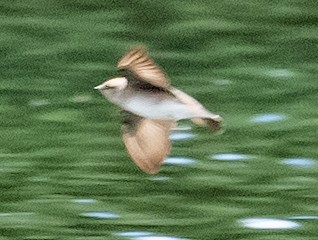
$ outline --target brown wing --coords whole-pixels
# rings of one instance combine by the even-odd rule
[[[153,174],[158,172],[160,167],[164,160],[167,155],[169,154],[171,146],[169,136],[170,129],[174,122],[170,121],[159,121],[143,118],[128,112],[124,120],[123,133],[123,141],[130,156],[134,162],[139,168],[145,172]]]
[[[137,79],[145,82],[154,86],[159,87],[165,89],[169,88],[170,84],[161,68],[155,64],[153,60],[149,56],[146,51],[143,47],[136,47],[131,50],[125,55],[122,58],[119,62],[117,66],[119,70],[125,70],[126,74],[130,74],[134,75],[132,79]]]

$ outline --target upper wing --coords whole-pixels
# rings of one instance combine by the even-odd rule
[[[170,127],[175,123],[172,121],[160,121],[143,118],[133,114],[126,112],[126,116],[124,120],[123,133],[123,141],[125,145],[128,152],[132,159],[139,168],[145,172],[153,174],[158,172],[161,164],[162,164],[166,156],[169,154],[171,146],[169,138]]]
[[[118,63],[117,67],[121,70],[125,70],[129,80],[136,79],[152,85],[158,87],[165,89],[168,89],[170,85],[169,82],[165,76],[164,72],[154,62],[149,56],[146,51],[143,47],[138,47],[131,50],[125,55],[122,58]],[[132,78],[129,79],[129,75],[133,74]]]

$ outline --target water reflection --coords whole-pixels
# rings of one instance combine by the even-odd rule
[[[250,159],[254,157],[254,156],[238,153],[219,153],[211,156],[212,158],[216,160],[227,161],[237,161]]]
[[[153,176],[149,178],[150,180],[155,181],[167,181],[171,179],[170,177],[164,176]]]
[[[77,95],[79,96],[75,96],[71,98],[70,97],[70,101],[76,103],[81,103],[88,102],[93,98],[89,95]]]
[[[84,212],[86,213],[82,213],[81,216],[88,217],[96,218],[101,219],[115,219],[119,218],[119,215],[117,213],[111,212]]]
[[[43,176],[33,176],[35,177],[31,177],[30,176],[29,181],[34,182],[47,182],[51,179],[49,177]]]
[[[75,203],[84,204],[94,203],[98,202],[94,199],[73,199],[72,202]]]
[[[35,100],[31,100],[29,103],[30,106],[34,106],[35,107],[49,105],[50,103],[51,102],[47,99],[33,99]]]
[[[11,213],[0,213],[0,217],[5,217],[14,215]]]
[[[318,216],[303,215],[301,216],[297,216],[289,217],[289,219],[296,220],[318,220]]]
[[[294,75],[295,74],[291,71],[287,69],[271,69],[273,70],[269,70],[267,71],[267,75],[268,75],[272,77],[290,77]]]
[[[247,218],[239,221],[241,225],[248,228],[257,229],[269,229],[267,230],[274,229],[294,229],[300,227],[300,224],[293,221],[279,219],[271,218]]]
[[[151,232],[133,231],[130,231],[126,232],[122,232],[116,233],[113,235],[123,237],[136,240],[188,240],[188,239],[176,237],[175,236],[159,235],[155,234]]]
[[[288,158],[290,159],[285,159],[281,161],[283,164],[290,165],[295,167],[304,168],[310,168],[317,165],[317,164],[314,160],[306,158]]]
[[[126,232],[121,232],[113,234],[116,236],[126,237],[133,238],[137,237],[150,236],[155,234],[151,232],[135,231],[128,231]]]
[[[168,157],[170,158],[166,158],[164,162],[165,164],[176,165],[192,165],[196,163],[196,161],[190,158],[182,157]]]
[[[262,114],[254,116],[251,120],[252,123],[267,123],[281,121],[286,119],[287,118],[286,116],[282,114],[272,113],[268,113],[266,114]]]
[[[4,213],[0,213],[0,217],[5,217],[16,216],[20,217],[25,216],[30,216],[35,214],[32,212],[15,212],[9,213],[11,212],[7,213],[3,212]]]
[[[141,237],[138,237],[133,239],[140,240],[186,240],[185,238],[181,238],[170,236],[145,236]]]
[[[217,79],[213,81],[215,85],[219,85],[220,86],[224,85],[228,85],[232,83],[230,80],[224,79]]]
[[[178,140],[182,140],[194,138],[195,136],[194,134],[185,132],[172,132],[170,135],[169,139],[173,141]]]

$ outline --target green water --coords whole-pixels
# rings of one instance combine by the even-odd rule
[[[7,1],[0,1],[0,92],[1,133],[0,144],[0,239],[128,239],[129,232],[136,231],[154,234],[138,238],[145,240],[166,239],[260,239],[301,240],[318,239],[318,138],[318,4],[314,1],[217,0],[213,1],[141,1],[19,0]],[[188,138],[174,140],[171,156],[187,158],[192,164],[175,165],[167,163],[155,178],[140,172],[130,160],[121,141],[119,109],[108,102],[92,88],[105,79],[116,75],[115,64],[129,47],[137,44],[145,44],[156,61],[162,65],[171,79],[173,85],[195,97],[213,112],[220,113],[225,120],[224,134],[213,134],[186,121],[180,124],[192,129],[181,131],[177,134],[189,134]],[[244,225],[244,219],[261,218],[266,226]],[[281,219],[285,225],[263,219]],[[269,229],[272,225],[279,229]]]

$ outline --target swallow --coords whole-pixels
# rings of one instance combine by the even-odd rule
[[[122,138],[128,153],[136,165],[145,172],[150,174],[154,174],[158,172],[167,155],[170,153],[171,145],[169,138],[170,130],[175,126],[177,121],[184,119],[191,119],[194,123],[207,126],[211,129],[220,129],[222,119],[219,115],[211,113],[200,103],[192,97],[182,91],[171,86],[169,81],[164,72],[153,60],[148,54],[144,47],[135,47],[126,53],[119,61],[117,67],[121,76],[110,79],[95,87],[98,90],[111,102],[123,109],[123,134]]]

